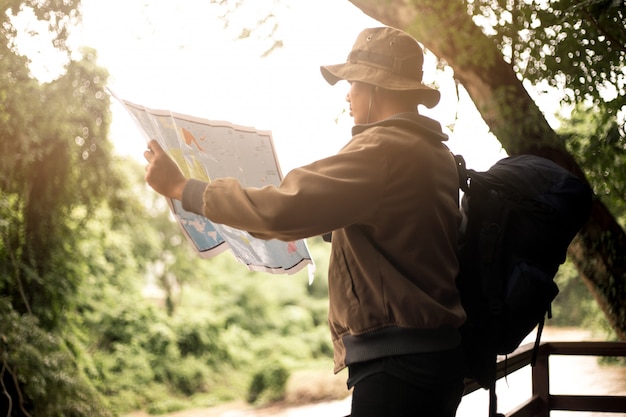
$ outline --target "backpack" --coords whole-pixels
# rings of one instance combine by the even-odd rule
[[[592,192],[587,183],[550,160],[532,155],[523,155],[503,158],[484,173],[466,169],[463,157],[456,155],[462,197],[460,207],[462,218],[458,251],[460,267],[457,284],[468,319],[461,329],[462,343],[466,358],[465,376],[474,380],[482,387],[490,391],[490,416],[496,416],[497,401],[495,390],[497,356],[512,353],[534,328],[538,326],[535,348],[535,356],[546,315],[551,318],[551,303],[559,292],[554,278],[560,264],[565,262],[567,247],[591,214]]]

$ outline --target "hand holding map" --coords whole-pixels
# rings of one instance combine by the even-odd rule
[[[123,105],[140,128],[147,142],[155,140],[181,170],[184,176],[210,182],[211,178],[230,177],[238,179],[243,186],[260,187],[279,184],[282,176],[275,152],[271,132],[236,125],[226,122],[213,121],[163,110],[156,110],[121,99],[112,93]],[[256,239],[247,232],[224,225],[213,223],[204,217],[184,210],[179,200],[168,199],[172,212],[188,239],[201,257],[210,258],[230,248],[237,260],[247,265],[249,270],[292,274],[313,263],[304,240],[289,242]]]
[[[148,145],[148,149],[144,152],[144,156],[149,163],[146,169],[146,181],[152,188],[160,194],[170,198],[182,200],[183,191],[188,181],[183,175],[174,161],[168,157],[156,140],[151,140]]]

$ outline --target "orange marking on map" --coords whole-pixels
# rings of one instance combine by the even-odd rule
[[[185,143],[189,146],[193,143],[201,152],[206,153],[205,151],[200,145],[195,137],[191,132],[184,128],[181,128],[181,129]],[[204,140],[203,136],[200,140]]]

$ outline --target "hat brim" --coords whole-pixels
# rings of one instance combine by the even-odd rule
[[[335,85],[339,80],[358,81],[373,85],[390,90],[405,91],[415,91],[419,97],[422,104],[429,108],[436,106],[440,99],[440,92],[423,84],[421,81],[402,76],[383,69],[376,68],[358,63],[352,63],[349,62],[340,64],[320,66],[320,70],[324,78],[330,85]]]

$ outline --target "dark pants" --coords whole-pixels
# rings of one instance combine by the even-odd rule
[[[380,359],[385,362],[381,370],[367,376],[356,383],[353,393],[351,417],[454,417],[464,391],[462,354],[456,350],[454,351],[400,356]],[[380,361],[375,361],[369,365],[376,369],[381,369]],[[358,366],[368,366],[368,364],[361,364]]]

